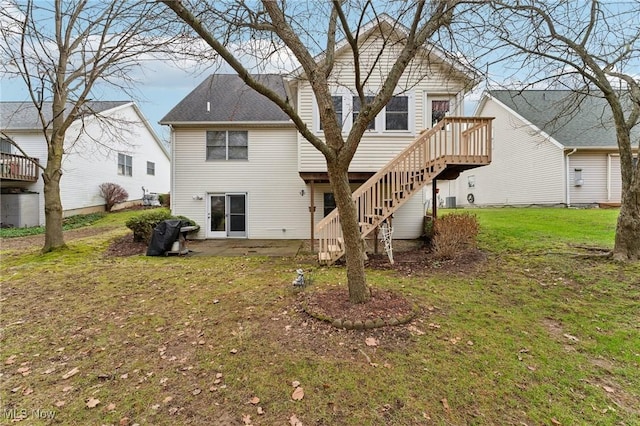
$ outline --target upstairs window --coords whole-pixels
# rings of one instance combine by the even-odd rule
[[[409,100],[408,96],[393,96],[385,107],[385,130],[396,130],[405,131],[409,130]]]
[[[353,105],[352,103],[352,112],[352,118],[354,124],[356,120],[361,108],[361,104],[360,99],[357,95],[352,98]],[[376,121],[375,117],[367,124],[366,130],[375,130],[376,126]],[[365,103],[371,103],[375,97],[372,96],[365,96]]]
[[[343,107],[342,96],[331,96],[332,100],[334,109],[336,114],[336,119],[338,124],[342,129],[343,121]],[[323,128],[321,120],[320,122],[319,120],[320,125],[319,127],[321,131]]]
[[[206,161],[217,160],[248,160],[248,131],[206,131]]]
[[[147,161],[147,175],[155,175],[155,163],[153,162]]]
[[[11,154],[12,154],[12,149],[13,147],[9,140],[5,138],[0,138],[0,153]]]
[[[132,176],[132,156],[120,153],[118,155],[118,174],[125,176]]]

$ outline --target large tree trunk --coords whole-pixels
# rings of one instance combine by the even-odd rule
[[[620,211],[617,224],[613,254],[614,259],[623,261],[634,260],[640,260],[640,178],[636,173],[627,190],[623,190]]]
[[[346,169],[332,164],[328,164],[329,177],[334,194],[335,201],[340,215],[340,221],[344,239],[349,299],[351,303],[362,303],[367,302],[370,298],[370,290],[367,285],[364,264],[364,260],[365,254],[360,231],[357,210],[352,198],[352,192],[349,184],[348,173]]]
[[[65,247],[63,232],[63,211],[60,194],[60,180],[62,175],[61,170],[63,138],[53,138],[50,142],[47,165],[43,173],[44,184],[45,216],[45,242],[41,252],[45,253],[60,248]]]

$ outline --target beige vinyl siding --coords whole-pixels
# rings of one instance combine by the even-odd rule
[[[308,191],[303,197],[299,191],[307,189],[297,170],[296,130],[292,129],[248,129],[248,160],[220,161],[205,161],[206,130],[227,130],[213,127],[208,129],[174,129],[174,179],[172,191],[172,209],[174,214],[183,215],[194,220],[202,227],[195,238],[205,238],[207,223],[207,194],[247,193],[247,237],[253,239],[302,239],[309,237]]]
[[[564,155],[560,147],[512,115],[493,100],[488,100],[479,115],[484,116],[495,117],[493,124],[493,139],[492,161],[490,165],[463,172],[453,186],[453,194],[446,193],[450,185],[439,184],[441,191],[439,195],[444,198],[450,195],[456,196],[456,205],[467,205],[467,194],[472,193],[475,198],[475,205],[518,205],[541,204],[559,204],[565,202],[564,184],[565,180]],[[470,189],[468,183],[470,175],[475,178],[475,187]]]
[[[422,233],[424,210],[424,195],[418,192],[399,209],[394,213],[392,223],[394,230],[393,239],[414,239],[420,237]],[[316,208],[313,221],[317,224],[324,216],[323,193],[332,192],[329,184],[315,184],[314,189],[315,194],[314,203]],[[359,184],[351,184],[352,190],[358,189]],[[307,224],[309,221],[309,216],[307,215]]]
[[[461,97],[455,95],[463,89],[463,82],[449,77],[450,73],[426,57],[419,57],[413,60],[398,85],[397,95],[409,96],[409,105],[410,120],[409,131],[383,132],[379,127],[374,131],[366,131],[350,166],[350,171],[377,171],[413,140],[425,126],[426,114],[424,107],[427,98],[431,95],[437,96],[449,94],[454,100],[452,115],[462,114]],[[338,56],[330,81],[334,81],[333,92],[349,98],[357,92],[347,89],[353,87],[355,71],[351,57],[345,54]],[[300,81],[297,100],[300,116],[319,137],[323,138],[319,125],[313,92],[308,82]],[[385,53],[372,72],[367,83],[369,89],[366,94],[374,94],[379,90],[383,82],[400,50],[400,45],[387,46]],[[298,139],[300,157],[299,171],[326,171],[325,158],[307,141],[299,134]],[[366,43],[361,55],[362,69],[368,69],[370,65],[377,57],[382,41],[378,39]],[[351,116],[352,111],[345,106],[343,117]],[[349,129],[348,124],[343,133],[346,138]]]
[[[610,168],[609,179],[610,177],[609,190],[608,194],[609,196],[607,202],[611,202],[616,203],[621,202],[622,184],[620,158],[618,154],[612,155],[609,156],[610,160]]]
[[[579,204],[589,204],[610,201],[608,200],[607,179],[607,153],[583,153],[579,151],[569,157],[569,177],[570,201],[572,205]],[[575,169],[581,169],[583,184],[580,186],[575,186]]]

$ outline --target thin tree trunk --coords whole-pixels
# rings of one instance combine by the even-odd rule
[[[365,253],[360,231],[357,210],[352,198],[352,192],[349,183],[348,172],[335,165],[328,164],[329,177],[334,194],[335,201],[340,215],[340,222],[344,240],[348,287],[349,291],[349,299],[351,303],[366,303],[370,298],[370,290],[367,285],[364,264]]]
[[[61,170],[63,139],[53,137],[50,143],[47,165],[42,175],[44,180],[45,240],[42,250],[43,253],[49,252],[59,248],[65,247],[63,232],[63,211],[60,194],[60,180],[62,175]]]

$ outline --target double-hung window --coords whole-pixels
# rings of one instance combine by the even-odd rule
[[[4,138],[0,138],[0,152],[2,153],[11,154],[13,149],[12,150],[12,145],[10,141],[8,139]]]
[[[248,131],[206,131],[206,160],[248,160]]]
[[[355,123],[361,109],[361,104],[360,97],[356,96],[353,96],[352,101],[353,102],[352,107],[352,122]],[[376,118],[374,117],[367,125],[366,130],[376,130]],[[370,103],[374,100],[374,96],[365,96],[365,102]]]
[[[343,124],[343,105],[342,96],[331,96],[333,105],[336,115],[336,120],[338,124],[339,127],[341,128]],[[323,128],[321,120],[319,122],[319,129],[322,130]]]
[[[392,130],[405,131],[409,130],[409,100],[408,96],[393,96],[386,105],[385,112],[385,130]]]
[[[153,162],[147,161],[147,175],[155,175],[155,163]]]
[[[125,176],[132,176],[132,156],[126,155],[127,154],[118,153],[118,174]]]

